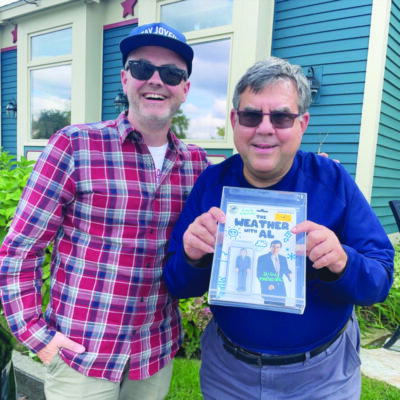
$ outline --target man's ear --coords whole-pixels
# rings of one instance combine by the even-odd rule
[[[307,127],[309,122],[310,116],[309,112],[307,112],[302,115],[302,120],[300,122],[302,133],[304,133]]]
[[[126,94],[125,85],[126,87],[127,77],[127,71],[123,69],[121,71],[121,82],[124,93]]]
[[[190,81],[185,81],[184,86],[184,97],[182,102],[184,102],[186,99],[189,92],[190,86]]]
[[[236,115],[236,113],[234,109],[232,107],[230,114],[230,119],[232,128],[233,130],[237,122]]]

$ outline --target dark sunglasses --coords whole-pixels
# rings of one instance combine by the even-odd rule
[[[130,72],[133,78],[144,81],[150,79],[153,75],[156,70],[157,70],[163,83],[172,86],[176,86],[180,84],[183,79],[188,80],[188,75],[186,71],[172,65],[156,66],[147,61],[143,60],[130,60],[128,63]]]
[[[264,115],[269,115],[271,124],[276,128],[280,129],[284,129],[293,127],[294,121],[297,117],[301,116],[301,114],[296,114],[284,112],[280,112],[264,113],[263,112],[254,110],[255,111],[235,111],[239,118],[239,124],[246,127],[257,127],[262,121]]]

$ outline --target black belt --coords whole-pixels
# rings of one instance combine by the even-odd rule
[[[269,355],[251,352],[231,342],[229,338],[225,335],[218,326],[218,333],[224,342],[223,346],[227,352],[231,354],[236,358],[247,363],[260,366],[267,365],[287,365],[306,361],[306,353],[301,353],[286,355]],[[330,340],[326,343],[310,351],[310,358],[314,357],[321,353],[334,343],[339,338],[346,328],[348,323],[347,321],[343,328]]]

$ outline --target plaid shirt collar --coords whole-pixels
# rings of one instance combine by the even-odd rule
[[[144,143],[143,137],[139,130],[135,129],[135,128],[127,118],[127,111],[123,111],[117,118],[116,123],[117,129],[121,137],[121,141],[124,142],[129,136],[135,141]],[[184,150],[183,143],[179,140],[177,138],[174,134],[170,128],[167,134],[168,146],[171,150],[175,150],[178,154],[182,155]]]

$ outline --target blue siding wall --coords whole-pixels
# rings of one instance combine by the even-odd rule
[[[391,16],[389,30],[387,54],[382,99],[382,104],[379,128],[379,132],[371,204],[376,212],[387,233],[397,232],[398,229],[391,211],[388,205],[388,200],[400,199],[400,9],[398,3],[392,1]]]
[[[123,37],[127,36],[132,29],[136,24],[128,25],[104,30],[103,57],[103,83],[102,106],[102,120],[115,119],[118,114],[115,110],[114,105],[114,100],[118,93],[118,89],[122,89],[120,76],[120,72],[122,68],[122,60],[119,48],[119,43]]]
[[[304,135],[301,148],[307,151],[317,152],[325,136],[321,151],[327,152],[331,158],[338,158],[354,178],[355,177],[366,67],[372,6],[372,0],[276,0],[273,32],[272,55],[287,59],[291,62],[302,66],[305,72],[310,65],[314,67],[321,79],[320,95],[316,103],[310,107],[310,123]]]
[[[17,50],[13,50],[5,51],[1,53],[1,60],[0,64],[1,68],[1,146],[5,152],[6,151],[13,155],[17,156],[17,120],[12,118],[8,118],[5,111],[6,106],[11,100],[17,101]]]

